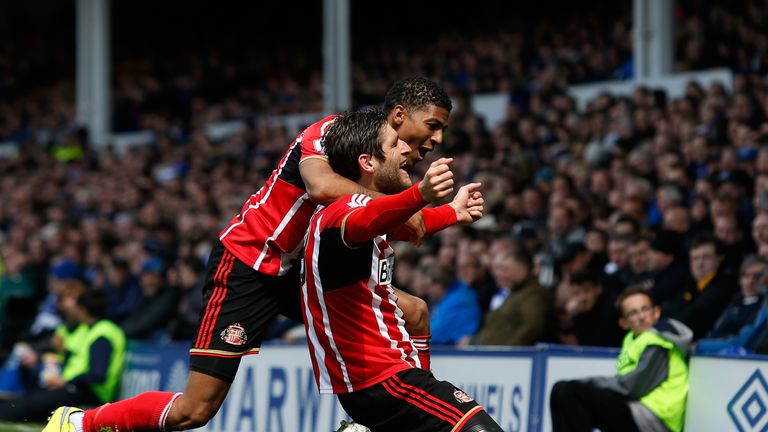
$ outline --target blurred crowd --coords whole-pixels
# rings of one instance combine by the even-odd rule
[[[465,39],[448,33],[435,36],[433,44],[373,47],[354,63],[353,78],[356,106],[380,103],[389,84],[405,75],[426,75],[443,85],[456,102],[443,143],[433,156],[451,155],[459,182],[483,181],[488,215],[471,227],[453,227],[418,247],[399,245],[395,285],[425,298],[431,306],[433,344],[528,345],[543,342],[618,347],[622,335],[614,300],[623,289],[637,285],[650,290],[665,314],[691,326],[702,350],[764,350],[768,248],[768,11],[764,0],[741,4],[703,8],[685,2],[676,12],[677,70],[724,66],[734,71],[734,82],[703,86],[690,82],[683,97],[672,99],[660,90],[638,87],[630,97],[602,95],[580,110],[565,89],[572,83],[632,77],[630,20],[626,12],[607,22],[577,16],[566,23],[540,22],[530,29],[488,31]],[[25,72],[0,49],[0,93],[14,96],[0,99],[0,141],[14,148],[0,156],[0,352],[9,350],[16,341],[46,338],[61,321],[59,300],[69,281],[77,280],[104,292],[109,299],[106,314],[132,339],[192,339],[201,303],[201,273],[218,232],[268,176],[296,132],[258,121],[259,115],[322,111],[321,72],[306,72],[302,83],[291,78],[288,71],[252,78],[249,67],[228,63],[213,54],[178,63],[190,66],[181,72],[158,74],[152,59],[118,66],[114,90],[114,125],[117,130],[153,130],[158,138],[149,145],[133,147],[121,153],[110,147],[97,151],[87,146],[87,133],[75,125],[72,84],[62,81],[22,95],[10,90]],[[491,128],[470,107],[471,94],[502,91],[510,96],[504,122]],[[204,124],[233,119],[243,120],[247,128],[215,141],[204,133]],[[291,322],[277,322],[272,337],[294,338]]]

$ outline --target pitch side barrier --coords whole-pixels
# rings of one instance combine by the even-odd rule
[[[507,432],[551,432],[548,399],[552,387],[557,380],[614,374],[617,349],[539,345],[531,348],[498,347],[462,349],[433,347],[432,370],[438,378],[450,381],[474,397]],[[213,432],[328,432],[336,429],[346,415],[334,396],[317,393],[307,348],[304,344],[270,344],[258,355],[244,357],[230,393],[220,411],[202,430]],[[686,421],[688,431],[768,431],[768,356],[722,356],[700,355],[691,359],[690,388]],[[122,380],[121,398],[130,397],[148,390],[183,391],[188,373],[188,343],[133,343],[129,349],[127,367]]]

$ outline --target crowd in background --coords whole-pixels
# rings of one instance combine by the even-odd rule
[[[689,324],[702,348],[764,350],[766,265],[768,254],[768,26],[764,0],[737,6],[697,8],[695,2],[677,10],[677,71],[727,65],[735,73],[733,82],[703,86],[690,82],[683,98],[672,99],[657,89],[639,88],[629,97],[602,95],[580,110],[566,91],[567,84],[632,76],[631,35],[627,11],[609,21],[575,16],[565,25],[544,21],[529,30],[488,32],[461,39],[446,31],[431,43],[404,49],[382,43],[354,61],[353,85],[356,106],[380,103],[389,84],[405,75],[426,75],[443,85],[455,101],[444,141],[433,156],[451,155],[458,182],[483,181],[487,215],[472,227],[453,227],[418,247],[399,245],[395,284],[426,299],[431,307],[433,344],[529,345],[539,342],[618,346],[622,333],[613,299],[625,288],[638,284],[650,290],[666,315]],[[121,65],[114,76],[114,125],[117,130],[152,129],[158,138],[150,145],[131,148],[124,153],[88,148],[86,132],[76,127],[72,85],[65,80],[20,95],[15,89],[26,71],[8,48],[0,50],[0,95],[12,95],[0,100],[0,142],[12,143],[15,150],[0,157],[0,352],[17,341],[44,337],[59,323],[58,297],[63,281],[77,279],[104,291],[110,300],[107,314],[133,339],[191,339],[201,304],[201,272],[220,229],[264,181],[296,132],[258,121],[258,115],[322,110],[321,73],[309,70],[301,83],[284,70],[253,78],[254,65],[230,64],[213,54],[179,61],[185,70],[158,72],[155,58]],[[505,121],[491,128],[471,109],[469,96],[485,91],[510,94]],[[216,141],[204,133],[204,124],[229,119],[245,120],[246,129]],[[273,337],[292,337],[290,321],[275,324]]]

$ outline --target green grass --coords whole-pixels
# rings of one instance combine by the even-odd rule
[[[16,422],[0,422],[0,432],[40,432],[46,424],[38,423]]]

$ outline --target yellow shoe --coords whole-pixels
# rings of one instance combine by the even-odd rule
[[[45,427],[42,432],[75,432],[76,430],[75,425],[69,421],[71,414],[78,412],[83,412],[83,410],[75,407],[62,406],[53,411],[46,426]]]

